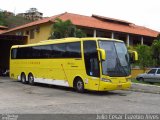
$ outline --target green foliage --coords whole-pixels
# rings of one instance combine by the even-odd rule
[[[6,25],[5,21],[5,17],[2,11],[0,11],[0,25]]]
[[[23,17],[19,16],[6,16],[5,18],[5,22],[7,27],[12,28],[22,25],[23,25],[25,24],[33,21],[29,20],[28,20]]]
[[[160,35],[156,38],[159,40],[154,40],[154,43],[153,41],[152,46],[143,45],[139,45],[136,47],[136,51],[138,52],[139,59],[137,63],[135,64],[138,65],[143,69],[145,70],[146,67],[150,67],[152,66],[157,67],[155,66],[160,66]],[[134,48],[129,48],[131,47],[127,48],[130,49],[134,50]]]
[[[82,37],[86,37],[86,34],[83,32],[81,31],[83,30],[77,29],[75,31],[76,36],[75,37],[81,38]]]
[[[155,58],[156,66],[160,66],[160,40],[155,40],[152,44],[152,48],[151,46],[153,54],[153,55],[154,60]]]
[[[152,58],[152,52],[151,47],[150,47],[146,45],[138,45],[136,48],[136,49],[138,53],[139,57],[138,63],[141,68],[145,70],[146,67],[153,66],[155,63],[153,59]]]
[[[49,38],[50,39],[56,39],[70,37],[84,37],[86,36],[85,33],[84,33],[79,29],[77,29],[75,25],[74,26],[70,20],[63,21],[60,19],[58,17],[52,27],[51,34]]]
[[[136,50],[136,47],[134,46],[127,46],[127,49],[130,50]]]
[[[160,35],[159,33],[156,39],[156,40],[160,40]]]
[[[10,15],[11,16],[5,16],[3,12],[4,11],[0,11],[0,25],[7,26],[9,28],[11,28],[19,26],[33,21],[29,20],[28,20],[23,17],[18,16],[14,16]]]

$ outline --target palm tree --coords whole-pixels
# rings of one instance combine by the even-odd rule
[[[58,17],[55,21],[55,22],[52,27],[51,32],[49,39],[56,39],[70,37],[84,37],[86,36],[85,33],[84,33],[79,29],[77,29],[75,25],[74,26],[70,20],[63,21],[60,19]]]

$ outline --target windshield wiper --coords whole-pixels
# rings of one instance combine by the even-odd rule
[[[118,57],[118,55],[116,59],[117,65],[118,70],[119,68],[119,72],[123,73],[127,76],[127,72],[126,72],[124,67],[122,66]],[[122,72],[122,71],[123,71],[124,72]]]

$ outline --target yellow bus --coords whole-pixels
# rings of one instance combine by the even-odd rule
[[[32,85],[35,83],[41,83],[57,85],[71,87],[75,88],[79,92],[84,92],[85,89],[89,90],[100,91],[109,91],[123,89],[127,89],[131,87],[130,76],[131,72],[129,55],[125,45],[123,41],[113,39],[105,38],[63,38],[65,39],[48,40],[34,44],[22,45],[18,45],[12,46],[11,50],[10,61],[10,78],[18,80],[25,84],[28,83]],[[133,59],[136,60],[138,55],[135,53]]]

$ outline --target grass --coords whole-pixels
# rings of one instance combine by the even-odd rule
[[[136,83],[147,84],[151,85],[155,85],[160,86],[160,83],[154,83],[142,82],[139,81],[134,78],[133,79],[132,77],[131,82]]]

